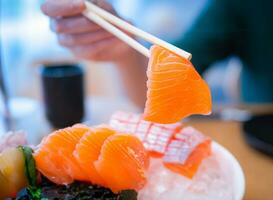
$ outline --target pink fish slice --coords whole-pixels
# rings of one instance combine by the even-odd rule
[[[166,124],[162,124],[154,123],[143,120],[141,115],[131,113],[127,113],[119,111],[112,115],[110,122],[110,126],[120,132],[131,133],[138,137],[142,141],[144,146],[149,152],[151,156],[156,157],[162,157],[166,150],[169,143],[175,134],[182,128],[182,124],[180,123]]]
[[[171,170],[175,172],[179,173],[189,178],[191,178],[194,176],[203,160],[208,157],[211,153],[211,139],[207,137],[192,127],[186,127],[179,131],[170,142],[163,157],[163,161],[165,166]]]

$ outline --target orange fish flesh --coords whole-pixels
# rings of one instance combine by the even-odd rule
[[[211,113],[212,105],[210,90],[207,84],[200,76],[190,61],[171,52],[159,46],[155,45],[151,49],[151,59],[150,57],[147,73],[148,78],[147,85],[148,89],[147,94],[147,99],[144,114],[144,120],[164,124],[177,122],[190,115],[197,114],[202,114],[206,115]]]
[[[118,192],[122,190],[130,189],[137,190],[141,189],[146,183],[145,171],[149,165],[149,157],[145,149],[140,140],[136,137],[130,134],[116,134],[107,138],[102,146],[101,153],[98,160],[94,163],[95,167],[100,175],[104,178],[106,184],[105,186],[110,188],[114,192]]]
[[[94,127],[93,130],[88,132],[82,137],[77,145],[73,154],[82,168],[89,177],[90,182],[94,184],[101,185],[105,185],[105,183],[103,179],[99,174],[95,168],[94,163],[98,158],[100,154],[102,145],[108,137],[114,135],[116,132],[108,127],[104,125],[102,126]]]
[[[33,155],[36,162],[36,165],[39,171],[51,181],[57,184],[67,184],[71,183],[76,180],[88,181],[88,176],[84,172],[78,162],[73,155],[73,152],[77,144],[81,138],[85,133],[90,131],[89,127],[82,125],[76,125],[68,128],[58,130],[54,132],[45,138],[43,140],[38,149]]]

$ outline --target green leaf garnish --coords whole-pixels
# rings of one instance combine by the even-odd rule
[[[41,198],[41,188],[30,186],[27,188],[28,193],[29,193],[33,200],[40,200]]]
[[[35,161],[32,155],[33,151],[30,147],[24,146],[19,146],[18,148],[21,150],[24,156],[25,164],[25,173],[28,179],[29,185],[33,187],[36,187],[37,181],[37,174]]]
[[[25,173],[28,180],[29,186],[27,187],[27,191],[32,198],[34,200],[41,200],[41,188],[37,186],[37,177],[36,164],[34,159],[32,155],[33,151],[30,147],[24,146],[20,146],[18,147],[22,152],[24,157],[25,165]]]

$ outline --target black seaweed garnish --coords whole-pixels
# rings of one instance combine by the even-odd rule
[[[51,182],[43,177],[40,185],[41,193],[41,200],[137,200],[137,192],[133,190],[125,190],[118,194],[113,193],[110,189],[94,185],[90,185],[89,183],[81,182],[75,182],[69,185],[65,186],[61,185],[57,185]],[[28,189],[25,189],[18,194],[17,200],[33,200],[30,193]]]
[[[118,200],[137,200],[137,192],[134,190],[123,190],[120,194],[118,198]]]

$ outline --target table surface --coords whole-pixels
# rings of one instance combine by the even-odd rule
[[[247,200],[273,200],[273,159],[255,150],[248,145],[245,141],[242,132],[241,127],[241,123],[237,122],[214,120],[193,119],[186,123],[191,125],[201,131],[205,134],[211,137],[211,138],[225,147],[237,158],[241,165],[243,169],[246,179],[246,191],[244,199]]]

